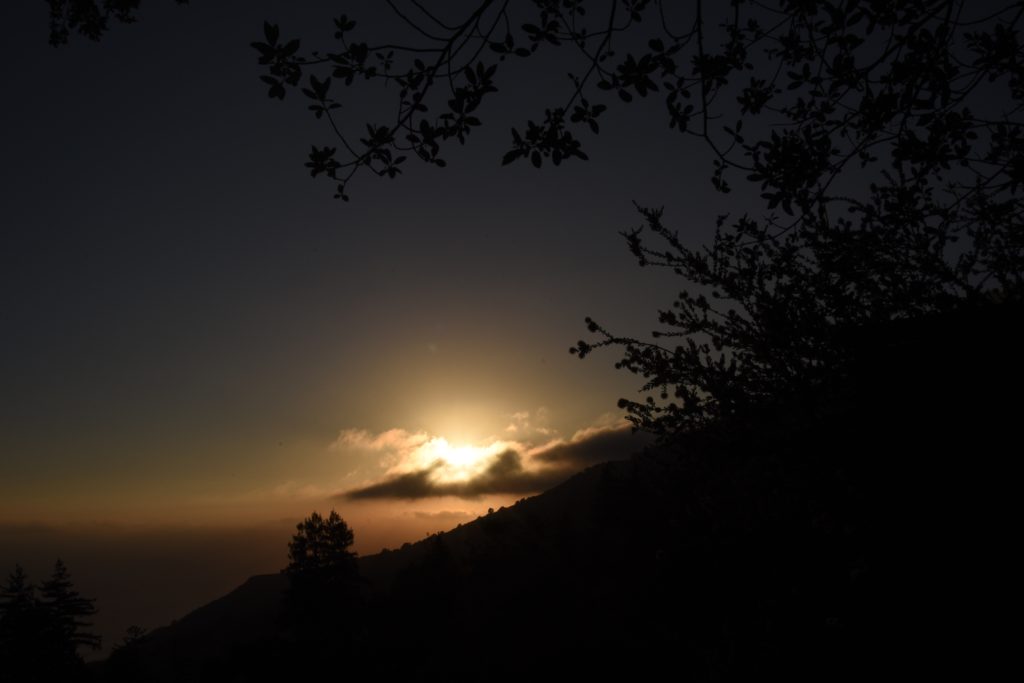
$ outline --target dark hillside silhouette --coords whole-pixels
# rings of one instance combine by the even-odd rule
[[[620,334],[588,318],[589,334],[571,349],[582,358],[609,346],[623,353],[617,366],[638,376],[641,396],[619,402],[636,427],[660,436],[658,445],[626,461],[596,465],[543,494],[407,547],[356,561],[347,552],[352,533],[338,516],[310,518],[293,543],[292,582],[264,576],[119,652],[99,674],[155,680],[284,680],[314,672],[414,679],[488,679],[549,673],[645,680],[649,669],[692,680],[981,678],[1005,667],[1010,635],[988,608],[1009,601],[1017,483],[1010,466],[1019,443],[1024,255],[1024,107],[1024,2],[972,3],[949,0],[884,0],[877,2],[673,3],[644,0],[512,3],[484,0],[454,20],[417,2],[398,16],[423,38],[413,46],[365,40],[347,15],[326,27],[334,42],[316,51],[269,22],[254,47],[271,99],[297,95],[336,141],[312,149],[306,166],[346,200],[357,176],[397,177],[409,163],[445,166],[444,150],[475,135],[510,63],[570,49],[582,59],[563,102],[537,104],[544,116],[515,128],[503,163],[559,164],[587,159],[581,136],[599,133],[603,112],[649,96],[663,100],[666,132],[694,137],[712,153],[711,187],[733,197],[707,245],[693,248],[659,209],[638,206],[643,226],[622,233],[637,262],[680,276],[651,334]],[[365,124],[344,119],[352,89],[377,86],[395,100],[394,117]],[[20,620],[24,581],[12,576],[6,610]],[[107,26],[69,19],[59,26],[97,37]],[[327,554],[296,552],[313,539],[330,538]]]
[[[1017,441],[1014,407],[1002,398],[1024,378],[1024,367],[1014,352],[1023,343],[1018,306],[994,305],[982,311],[883,326],[848,338],[856,371],[819,401],[814,415],[791,419],[790,405],[780,404],[748,417],[744,429],[706,429],[623,461],[594,466],[550,491],[404,548],[359,559],[359,570],[370,592],[357,648],[340,638],[333,652],[349,670],[392,676],[471,678],[534,674],[538,670],[635,676],[661,665],[699,681],[787,675],[791,679],[863,680],[884,671],[898,676],[994,671],[1002,662],[988,651],[1010,637],[988,611],[1009,584],[1014,492],[1004,449]],[[297,651],[280,638],[288,584],[283,576],[256,577],[234,593],[155,633],[140,651],[158,680],[193,680],[158,672],[201,670],[198,661],[220,661],[215,670],[285,671]],[[988,340],[985,353],[967,360],[955,353],[979,334]]]
[[[273,647],[283,626],[282,621],[288,586],[287,578],[282,574],[253,577],[233,592],[188,614],[171,625],[153,630],[143,638],[116,650],[105,664],[102,672],[107,680],[122,681],[223,680],[212,673],[221,670],[231,657],[244,664],[245,654],[254,651],[261,654],[242,668],[250,674],[252,680],[262,680],[256,674],[269,656],[275,653]]]

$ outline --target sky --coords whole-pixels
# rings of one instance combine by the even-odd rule
[[[332,140],[299,99],[269,100],[250,42],[261,39],[264,18],[279,23],[283,34],[330,40],[336,2],[194,2],[188,7],[151,0],[133,26],[115,25],[99,44],[78,38],[59,50],[49,46],[45,2],[0,4],[5,65],[0,208],[0,573],[21,561],[38,575],[62,555],[84,590],[130,606],[108,610],[106,629],[183,612],[256,574],[283,567],[289,529],[310,511],[336,508],[354,529],[358,552],[370,553],[443,530],[548,487],[601,458],[621,457],[642,444],[624,426],[617,399],[638,396],[640,378],[614,368],[614,350],[581,361],[568,353],[591,315],[616,332],[644,334],[679,286],[664,274],[638,268],[619,233],[642,222],[633,204],[664,206],[688,243],[708,238],[715,213],[706,159],[693,143],[668,133],[662,104],[655,101],[609,111],[599,136],[583,138],[590,162],[535,169],[528,164],[501,165],[510,127],[539,116],[566,92],[568,65],[553,59],[498,74],[502,91],[480,111],[485,124],[465,147],[448,149],[446,169],[412,166],[397,181],[364,177],[349,187],[352,202],[335,201],[331,185],[312,180],[303,167],[310,144]],[[343,10],[378,34],[400,31],[378,2],[347,2]],[[147,592],[178,576],[177,586],[134,614],[121,578],[142,573]],[[352,102],[353,111],[373,111],[376,99]]]
[[[364,555],[415,541],[552,487],[586,466],[631,454],[646,442],[627,427],[616,401],[639,398],[643,379],[615,368],[616,350],[604,348],[582,361],[569,354],[590,315],[615,334],[645,337],[685,284],[664,271],[639,268],[620,233],[643,223],[635,205],[665,208],[664,220],[688,247],[708,243],[718,215],[761,206],[756,185],[742,182],[726,197],[713,192],[709,154],[701,142],[672,132],[660,97],[610,103],[599,135],[581,134],[588,160],[535,169],[528,162],[502,166],[510,131],[566,100],[578,64],[570,51],[546,48],[534,58],[502,64],[496,93],[477,112],[484,124],[463,147],[447,147],[444,170],[410,163],[395,181],[363,175],[347,188],[351,202],[335,200],[333,184],[311,179],[304,165],[311,145],[332,145],[333,136],[294,93],[282,102],[269,99],[252,41],[262,40],[265,19],[310,48],[329,49],[338,13],[354,18],[366,39],[402,40],[409,34],[380,1],[193,0],[187,8],[168,0],[146,0],[135,25],[114,25],[98,44],[75,36],[67,47],[49,46],[47,4],[0,2],[4,78],[0,131],[0,578],[20,562],[37,581],[62,557],[81,593],[97,599],[97,628],[109,648],[131,624],[154,628],[224,594],[252,575],[278,571],[287,563],[287,542],[298,520],[335,508],[355,531],[355,550]],[[359,88],[342,94],[342,125],[355,127],[393,105],[394,91]],[[471,2],[437,2],[452,17],[461,17]],[[633,34],[642,50],[648,35]]]

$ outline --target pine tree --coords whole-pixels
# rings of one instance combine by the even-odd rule
[[[354,540],[353,532],[336,511],[332,510],[327,520],[315,512],[296,527],[298,532],[289,544],[289,566],[284,570],[293,582],[312,582],[326,585],[349,581],[356,573],[356,554],[349,549]]]
[[[22,634],[27,623],[33,616],[36,606],[35,591],[34,587],[29,581],[26,573],[20,565],[16,565],[14,570],[9,576],[7,582],[0,590],[0,653],[6,653],[14,644],[17,638]]]
[[[48,657],[47,639],[42,635],[46,632],[47,621],[36,597],[35,589],[21,565],[17,565],[0,591],[0,678],[18,680],[29,675],[34,675],[46,664]]]
[[[74,588],[65,565],[58,559],[51,577],[41,585],[38,593],[21,566],[17,566],[0,589],[0,680],[24,681],[41,680],[70,681],[79,680],[87,675],[83,660],[77,649],[82,646],[99,649],[100,638],[89,631],[91,624],[86,619],[97,613],[93,600],[82,597]]]
[[[318,656],[328,657],[335,648],[350,645],[357,630],[363,603],[360,594],[359,574],[356,553],[350,550],[354,537],[352,530],[336,511],[332,510],[326,519],[316,512],[297,525],[297,532],[288,545],[289,566],[284,570],[290,582],[288,617],[291,626]]]
[[[65,564],[58,558],[50,579],[41,585],[41,605],[46,611],[51,627],[54,631],[60,648],[71,657],[77,657],[78,647],[87,647],[95,650],[101,647],[101,638],[90,631],[92,623],[86,619],[96,615],[95,600],[82,597],[75,589],[71,581]]]
[[[26,573],[20,565],[16,565],[14,571],[9,577],[7,583],[0,591],[0,620],[20,614],[31,607],[34,603],[34,587],[29,581]]]

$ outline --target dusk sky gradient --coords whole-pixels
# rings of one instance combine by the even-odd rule
[[[502,2],[468,0],[144,0],[134,24],[113,22],[98,42],[72,31],[68,46],[51,47],[48,1],[0,2],[5,78],[0,98],[0,581],[39,588],[60,559],[81,595],[94,601],[102,649],[79,654],[102,660],[130,633],[168,626],[259,576],[244,592],[140,647],[146,666],[194,659],[195,667],[308,663],[396,661],[394,670],[504,671],[505,643],[532,636],[530,668],[555,653],[571,672],[650,662],[717,678],[791,659],[840,667],[871,650],[903,650],[916,668],[918,651],[886,630],[907,614],[944,614],[915,638],[968,644],[946,621],[985,626],[972,597],[1006,544],[1003,484],[984,456],[1000,459],[1014,407],[1002,397],[1020,374],[1009,329],[1019,316],[1020,44],[1024,2],[912,3],[885,17],[858,8],[652,2],[641,17],[627,0],[593,4],[553,19],[530,0]],[[515,35],[515,42],[400,54],[385,79],[343,84],[347,64],[364,64],[358,43],[430,44],[389,8],[396,3],[416,17],[421,3],[436,11],[446,36]],[[32,609],[6,612],[5,660],[33,672],[66,642],[53,637],[80,605],[59,599],[59,585]],[[364,145],[383,167],[400,97],[395,72],[411,81],[392,148],[408,158],[393,181],[363,167],[336,200],[337,181],[311,177],[305,162]],[[338,526],[323,556],[288,547],[299,523],[335,510],[352,530],[360,564],[338,552]],[[269,97],[259,51],[284,61],[318,53],[283,101]],[[415,157],[473,118],[482,120],[465,142],[441,140],[442,169]],[[344,141],[311,112],[303,87],[323,106],[336,99]],[[419,126],[423,101],[456,123]],[[579,104],[569,128],[590,160],[575,159],[561,126]],[[337,56],[339,14],[359,22]],[[959,487],[970,495],[959,513],[938,499]],[[500,52],[494,92],[474,108]],[[958,582],[963,590],[936,602],[935,591]],[[339,65],[328,96],[317,80]],[[485,66],[461,70],[475,47]],[[366,651],[336,659],[350,643]]]
[[[395,430],[467,446],[513,441],[527,468],[540,448],[586,438],[588,429],[621,426],[617,398],[637,396],[638,377],[613,368],[613,351],[580,362],[567,349],[587,333],[582,319],[589,314],[614,330],[636,335],[651,330],[676,288],[664,273],[639,269],[619,233],[641,222],[632,202],[664,207],[691,244],[709,237],[715,213],[706,159],[698,144],[670,135],[660,100],[610,108],[600,134],[582,140],[591,160],[536,170],[526,162],[501,167],[510,125],[522,125],[565,96],[569,83],[559,53],[502,67],[498,93],[480,112],[485,123],[465,147],[448,149],[446,170],[410,164],[398,180],[363,177],[350,186],[351,203],[334,200],[330,184],[311,180],[303,166],[310,144],[330,144],[330,136],[296,97],[269,101],[250,42],[261,37],[263,19],[280,23],[283,35],[331,40],[330,18],[344,11],[377,36],[394,34],[394,21],[374,2],[196,2],[187,8],[160,1],[143,3],[139,24],[114,26],[99,44],[75,36],[66,48],[50,48],[45,2],[0,5],[8,76],[4,84],[2,229],[0,304],[0,569],[7,571],[23,547],[49,562],[78,538],[143,529],[273,530],[282,564],[288,527],[312,510],[336,507],[355,529],[357,551],[373,552],[450,526],[527,494],[521,489],[506,494],[400,500],[337,497],[401,474],[401,453],[338,447],[340,436],[357,429],[371,436]],[[238,566],[240,576],[273,569],[264,548],[252,567]],[[356,101],[350,109],[372,112],[376,101]],[[18,546],[29,529],[50,531]]]

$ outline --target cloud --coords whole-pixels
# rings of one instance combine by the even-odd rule
[[[351,449],[377,451],[400,451],[416,447],[430,440],[430,436],[424,432],[411,432],[401,429],[391,429],[377,434],[361,429],[347,429],[341,431],[337,439],[331,445],[331,450],[342,450]]]
[[[393,475],[381,482],[360,488],[354,489],[338,496],[353,500],[379,498],[389,498],[414,499],[430,497],[437,494],[431,493],[434,489],[430,479],[431,471],[437,467]]]
[[[548,468],[530,472],[523,467],[521,454],[513,450],[506,450],[493,458],[485,469],[475,476],[464,480],[439,480],[434,475],[440,463],[416,471],[393,475],[380,482],[342,494],[346,498],[354,500],[380,498],[416,499],[445,496],[452,496],[471,499],[490,494],[516,494],[535,493],[560,483],[574,472],[561,468]]]
[[[531,457],[536,462],[577,468],[581,468],[602,462],[622,458],[648,444],[650,439],[644,434],[634,434],[627,423],[613,426],[601,427],[593,427],[578,431],[569,441],[558,440],[545,445],[531,452]]]
[[[550,417],[550,413],[546,407],[541,407],[532,412],[528,411],[515,412],[508,416],[510,421],[504,430],[521,438],[525,437],[550,436],[556,433],[548,424]]]
[[[339,494],[335,497],[353,500],[380,499],[419,499],[448,496],[472,499],[491,494],[528,494],[537,493],[555,486],[585,467],[608,460],[623,459],[642,448],[648,442],[643,436],[632,434],[627,424],[617,423],[611,426],[602,425],[579,431],[569,440],[557,439],[535,449],[512,442],[498,442],[479,450],[484,454],[473,469],[453,470],[450,463],[440,457],[424,463],[423,457],[438,440],[428,439],[410,451],[406,461],[393,468],[383,480]],[[500,450],[494,449],[498,445],[505,446]]]

